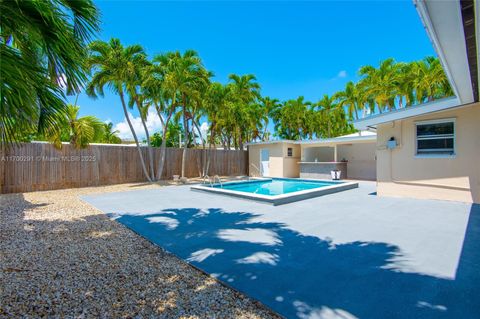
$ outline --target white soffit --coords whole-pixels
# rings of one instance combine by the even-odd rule
[[[413,0],[429,37],[440,59],[454,92],[461,104],[465,104],[472,103],[474,100],[466,48],[462,17],[461,13],[460,0],[451,1],[425,0]]]

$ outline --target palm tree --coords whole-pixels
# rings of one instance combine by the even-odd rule
[[[86,47],[92,36],[100,28],[97,9],[91,0],[68,1],[61,0],[28,1],[12,0],[0,2],[0,60],[2,64],[0,71],[1,84],[0,113],[0,144],[18,141],[18,132],[33,131],[44,132],[46,128],[57,124],[56,119],[59,113],[65,112],[66,106],[64,90],[69,94],[79,91],[86,78],[83,60],[86,54]]]
[[[236,146],[237,144],[239,149],[243,149],[243,143],[245,139],[245,134],[246,128],[252,124],[242,120],[243,116],[248,112],[248,108],[251,108],[257,99],[260,98],[260,85],[256,82],[256,78],[253,74],[242,75],[230,74],[229,77],[230,83],[229,83],[231,91],[232,97],[237,106],[234,111],[236,122],[236,128],[234,133]]]
[[[56,148],[62,148],[62,141],[68,141],[76,148],[86,148],[91,142],[100,141],[104,134],[104,123],[94,116],[87,116],[79,117],[79,106],[68,105],[65,114],[58,118],[57,125],[49,129],[46,134],[47,139],[53,143]]]
[[[306,123],[307,109],[312,103],[305,101],[303,96],[301,96],[296,99],[285,101],[274,119],[276,134],[280,137],[285,139],[296,140],[300,139],[308,134],[308,130],[310,129]]]
[[[170,81],[170,86],[164,81],[171,78],[175,71],[175,64],[171,63],[175,57],[175,53],[157,54],[153,59],[153,63],[146,68],[143,81],[141,88],[147,105],[153,105],[162,124],[162,132],[160,137],[161,143],[160,159],[159,159],[156,178],[160,180],[163,173],[166,154],[166,149],[168,142],[168,136],[171,126],[171,121],[178,104],[178,92],[176,87],[172,87]]]
[[[395,63],[393,59],[387,59],[381,62],[379,68],[371,66],[365,66],[361,68],[359,72],[363,77],[361,81],[357,84],[358,89],[363,95],[363,104],[367,103],[371,106],[375,103],[380,113],[386,109],[395,109],[397,101],[400,108],[409,106],[415,103],[419,104],[432,101],[439,98],[453,95],[453,92],[443,69],[438,58],[431,57],[427,57],[422,60],[408,63]]]
[[[192,50],[187,50],[183,54],[178,51],[156,56],[153,61],[156,65],[157,80],[161,82],[158,101],[162,101],[170,106],[157,104],[157,112],[167,111],[167,119],[170,119],[179,106],[181,108],[175,115],[176,120],[182,118],[184,127],[184,140],[182,160],[182,177],[185,177],[185,169],[186,151],[189,145],[190,135],[194,136],[193,131],[196,107],[201,100],[201,97],[207,89],[209,84],[209,78],[213,75],[205,69],[197,53]],[[192,121],[192,133],[189,127],[189,121]],[[163,123],[166,128],[169,123]]]
[[[229,87],[217,82],[213,82],[208,89],[204,106],[206,115],[209,123],[210,123],[209,128],[210,135],[209,138],[209,146],[213,145],[217,134],[221,134],[221,127],[219,123],[222,119],[221,112],[226,110],[229,96]]]
[[[417,102],[422,104],[425,100],[429,102],[435,99],[447,96],[454,95],[448,81],[445,73],[438,59],[433,57],[427,57],[422,60],[417,62],[414,62],[411,70],[414,76],[413,79],[413,85],[416,95]]]
[[[119,144],[122,142],[120,138],[117,134],[120,132],[117,130],[113,130],[113,123],[111,122],[107,122],[109,123],[104,123],[104,134],[102,139],[102,143],[103,142],[111,144]]]
[[[374,99],[380,113],[386,108],[391,109],[395,108],[395,98],[398,94],[397,90],[400,79],[400,70],[399,65],[395,63],[394,59],[390,58],[381,62],[379,68],[368,65],[360,68],[359,73],[363,78],[360,82],[362,86],[370,96]]]
[[[190,133],[188,121],[194,118],[190,112],[191,110],[188,108],[192,106],[192,100],[199,99],[200,92],[204,91],[207,89],[209,82],[209,78],[213,75],[205,69],[197,53],[192,50],[186,50],[183,55],[179,52],[176,52],[172,62],[174,65],[174,72],[165,81],[170,85],[177,88],[178,94],[180,98],[182,106],[182,115],[184,127],[184,140],[185,142],[183,148],[181,173],[182,177],[185,177],[185,170],[186,152],[188,147],[189,133]]]
[[[150,64],[144,55],[143,57],[138,59],[135,64],[128,65],[131,70],[131,78],[126,83],[126,88],[130,98],[128,106],[131,110],[135,104],[140,117],[141,122],[144,130],[148,152],[148,160],[150,172],[153,181],[155,178],[153,151],[150,144],[150,135],[146,123],[150,104],[145,102],[147,97],[141,89],[139,90],[143,85],[150,72]]]
[[[264,112],[263,116],[264,122],[264,130],[262,138],[263,141],[266,141],[268,138],[267,131],[268,133],[268,126],[270,118],[275,116],[281,106],[281,105],[278,99],[276,99],[268,97],[264,97],[260,99],[261,107],[263,108]]]
[[[252,74],[242,75],[230,74],[229,79],[232,85],[232,91],[236,99],[244,103],[249,103],[254,101],[255,99],[260,97],[260,85],[256,81],[256,77]]]
[[[209,172],[211,159],[211,150],[215,143],[217,136],[221,134],[221,127],[218,123],[221,121],[220,116],[220,111],[225,109],[228,95],[228,88],[222,84],[217,82],[212,82],[206,92],[204,104],[204,113],[209,123],[209,129],[208,127],[209,134],[206,138],[208,139],[208,148],[207,157],[204,165],[203,174],[208,176]]]
[[[353,114],[355,114],[355,118],[359,120],[358,110],[363,108],[361,101],[361,93],[358,89],[356,85],[350,80],[346,85],[345,90],[336,93],[333,97],[334,99],[338,100],[339,107],[347,107],[348,114],[350,118],[353,118]]]
[[[92,71],[93,75],[86,91],[89,96],[95,98],[99,96],[104,96],[104,87],[106,86],[119,95],[124,114],[137,147],[138,152],[142,168],[147,180],[151,182],[153,180],[147,170],[141,148],[135,131],[131,122],[127,107],[126,98],[128,92],[128,87],[135,79],[138,72],[137,65],[143,65],[145,59],[145,55],[141,46],[135,45],[124,47],[118,39],[111,39],[108,43],[101,41],[96,41],[92,43],[90,47],[91,53],[87,61],[87,65]]]
[[[396,91],[398,95],[397,101],[398,99],[399,108],[408,107],[412,105],[415,101],[414,85],[415,75],[413,71],[414,67],[414,63],[399,63],[399,80],[397,84],[397,88]]]
[[[338,115],[339,105],[334,101],[336,100],[334,96],[330,96],[325,94],[321,100],[317,103],[317,107],[319,107],[319,111],[321,112],[324,124],[326,121],[327,128],[326,137],[329,138],[333,137],[332,130],[332,125],[335,124],[336,118],[337,113]]]
[[[251,142],[263,138],[266,127],[264,127],[268,115],[265,110],[260,104],[256,103],[251,103],[244,111],[244,115],[245,125],[243,128],[243,133],[241,134],[246,142]]]
[[[209,137],[209,150],[214,145],[218,137],[220,137],[226,149],[227,145],[225,140],[225,136],[228,135],[227,131],[231,126],[231,111],[233,107],[231,90],[231,86],[222,84],[214,81],[210,86],[207,93],[205,107],[206,116],[210,124],[209,129],[210,134]],[[209,166],[209,157],[207,160],[207,170]]]

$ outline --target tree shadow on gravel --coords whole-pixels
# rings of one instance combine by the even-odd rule
[[[254,214],[243,212],[226,212],[220,209],[203,210],[194,208],[176,209],[167,209],[157,213],[147,214],[133,213],[111,216],[118,221],[148,239],[237,289],[257,299],[288,318],[455,318],[480,318],[480,234],[480,205],[473,205],[464,241],[461,258],[455,279],[449,280],[421,274],[400,272],[385,267],[393,257],[401,255],[400,248],[382,243],[359,242],[337,245],[313,236],[306,236],[291,230],[278,223],[261,223],[253,220]]]
[[[231,312],[236,313],[259,314],[265,317],[273,317],[266,309],[244,309],[253,304],[236,292],[227,291],[216,282],[149,242],[140,238],[128,229],[112,221],[103,213],[82,216],[78,218],[62,217],[62,211],[56,211],[48,217],[43,216],[44,212],[26,212],[39,207],[56,210],[55,203],[32,204],[21,194],[0,195],[0,317],[104,317],[108,318],[137,317],[174,318],[184,316],[197,316],[205,318],[214,315],[220,318],[223,314]]]

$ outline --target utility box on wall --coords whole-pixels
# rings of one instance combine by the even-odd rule
[[[389,140],[388,140],[386,145],[387,147],[387,149],[395,149],[397,147],[397,143],[394,137],[393,137]]]

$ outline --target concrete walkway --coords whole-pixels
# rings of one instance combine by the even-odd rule
[[[155,243],[290,318],[480,318],[480,206],[466,203],[376,197],[374,183],[362,182],[359,188],[343,192],[276,207],[235,198],[190,191],[188,186],[168,187],[157,189],[85,196],[83,199]]]

